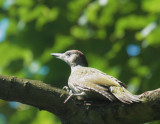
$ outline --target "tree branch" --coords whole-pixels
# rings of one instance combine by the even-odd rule
[[[138,96],[145,100],[141,103],[137,103],[129,104],[129,105],[117,102],[118,103],[111,103],[87,105],[73,100],[69,100],[66,104],[63,103],[69,94],[66,91],[52,87],[40,81],[25,79],[21,79],[16,77],[10,76],[6,76],[0,75],[0,99],[2,99],[8,101],[15,101],[34,106],[40,109],[41,110],[46,110],[57,115],[62,121],[62,123],[67,124],[88,124],[90,123],[95,124],[99,123],[100,124],[110,123],[114,124],[114,123],[118,124],[125,123],[142,123],[146,122],[160,119],[160,89],[155,90],[151,91],[148,91]]]
[[[67,114],[66,110],[66,108],[68,112],[68,109],[71,107],[68,105],[72,104],[63,104],[63,102],[68,95],[68,93],[63,90],[58,89],[44,83],[40,81],[25,79],[18,78],[13,76],[6,76],[0,75],[0,99],[2,99],[8,101],[15,101],[19,102],[33,106],[37,107],[41,110],[46,110],[51,112],[55,114],[59,117],[62,118]],[[62,96],[62,97],[59,96],[63,95]]]

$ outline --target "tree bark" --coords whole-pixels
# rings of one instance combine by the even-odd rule
[[[11,76],[6,76],[0,75],[0,99],[2,99],[8,101],[15,101],[19,102],[39,108],[41,110],[46,110],[58,116],[61,120],[63,124],[107,124],[105,123],[114,124],[122,124],[126,123],[128,124],[143,123],[160,119],[160,88],[152,91],[148,91],[140,95],[139,95],[144,101],[139,103],[127,104],[116,102],[112,103],[112,102],[108,103],[94,104],[89,105],[72,99],[68,101],[68,102],[64,104],[65,99],[67,98],[69,94],[65,91],[61,89],[56,88],[46,84],[40,81],[25,79],[23,79]]]

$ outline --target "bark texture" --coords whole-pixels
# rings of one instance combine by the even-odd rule
[[[115,103],[95,104],[89,105],[74,100],[70,100],[65,104],[63,103],[66,98],[67,98],[69,94],[65,91],[51,86],[44,83],[40,81],[35,80],[23,79],[11,76],[6,76],[0,75],[0,99],[2,99],[8,101],[15,101],[30,105],[38,108],[41,110],[46,110],[58,116],[61,120],[63,124],[107,124],[105,123],[112,124],[123,124],[127,123],[128,124],[143,123],[156,120],[160,120],[160,88],[152,91],[148,91],[140,95],[139,95],[144,101],[140,103],[135,103],[127,105],[128,104],[119,103]]]

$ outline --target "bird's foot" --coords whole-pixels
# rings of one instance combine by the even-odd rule
[[[72,93],[73,95],[72,90],[70,90],[68,86],[64,86],[63,89],[64,90],[65,90],[71,95]]]
[[[73,95],[72,90],[70,90],[69,93],[70,94],[66,100],[63,102],[65,103],[74,96],[81,96],[85,95],[85,92],[78,93],[74,94]]]
[[[72,90],[70,90],[68,86],[64,86],[62,89],[67,91],[69,94],[69,95],[65,101],[63,102],[65,103],[71,98],[74,96],[72,92]],[[62,94],[60,97],[62,97],[64,95]]]
[[[68,86],[64,86],[62,89],[66,91],[67,91],[70,95],[71,91]],[[61,94],[60,97],[61,97],[65,94]]]
[[[66,92],[70,92],[70,90],[68,86],[65,86],[61,89],[68,91]]]
[[[75,95],[71,94],[70,94],[64,102],[65,103]]]

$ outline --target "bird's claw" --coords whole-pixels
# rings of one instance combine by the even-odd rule
[[[69,87],[68,86],[65,86],[61,89],[68,91],[66,92],[70,92]]]
[[[68,86],[64,86],[62,89],[67,91],[70,95],[71,97],[72,93],[73,95],[72,90],[70,90]],[[62,97],[64,95],[62,94],[59,96]],[[65,99],[65,101],[66,101],[66,100]],[[67,101],[68,101],[68,100],[67,99]]]
[[[63,89],[64,90],[65,90],[71,95],[72,93],[73,95],[72,90],[70,90],[68,86],[64,86]]]

